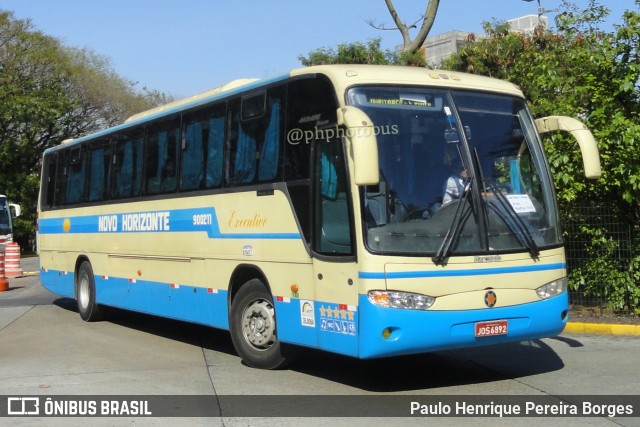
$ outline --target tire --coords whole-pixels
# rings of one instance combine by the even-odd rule
[[[260,279],[252,279],[244,284],[239,290],[231,305],[229,329],[235,349],[245,364],[253,368],[268,369],[278,369],[287,366],[294,358],[293,349],[283,344],[277,339],[276,328],[275,308],[272,297]]]
[[[87,261],[83,261],[77,273],[75,286],[78,309],[80,316],[84,321],[91,322],[103,320],[105,316],[105,308],[96,303],[96,293],[94,276],[91,264]]]

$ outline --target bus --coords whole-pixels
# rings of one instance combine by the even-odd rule
[[[580,147],[587,178],[600,176],[598,152],[591,132],[575,118],[556,116],[533,120],[520,90],[513,84],[485,77],[410,67],[359,65],[330,65],[304,68],[261,80],[238,80],[203,94],[137,114],[118,126],[66,142],[43,152],[38,231],[41,283],[52,292],[77,300],[79,315],[86,321],[102,320],[109,306],[228,330],[237,353],[249,367],[279,369],[292,361],[301,346],[364,359],[543,338],[561,333],[568,319],[566,264],[553,184],[539,134],[562,131],[574,136]],[[461,188],[449,195],[450,179]]]
[[[0,243],[2,244],[13,241],[13,228],[12,217],[19,217],[21,213],[20,205],[9,203],[5,195],[0,195]]]

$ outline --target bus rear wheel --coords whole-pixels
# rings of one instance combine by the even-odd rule
[[[76,298],[78,307],[78,311],[81,317],[85,321],[90,322],[103,320],[105,315],[105,308],[96,303],[96,296],[95,281],[93,271],[90,262],[86,261],[83,261],[78,270],[76,277],[76,282],[75,286],[76,290]]]
[[[231,336],[235,349],[245,363],[251,367],[265,369],[276,369],[285,367],[291,360],[293,356],[291,349],[281,343],[277,338],[276,329],[275,308],[272,297],[260,279],[252,279],[244,284],[239,290],[232,303],[230,313],[230,323],[229,327]]]

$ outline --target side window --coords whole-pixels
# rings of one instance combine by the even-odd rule
[[[233,103],[234,107],[231,112],[230,123],[229,155],[230,167],[228,181],[229,185],[239,185],[252,183],[256,179],[257,171],[257,142],[260,132],[260,120],[264,115],[264,111],[265,93],[260,94],[247,97]]]
[[[123,198],[138,197],[141,193],[143,155],[143,137],[144,133],[140,130],[129,134],[116,135],[114,167],[114,173],[112,198]]]
[[[145,149],[146,181],[146,194],[150,195],[164,193],[175,192],[177,185],[177,156],[180,137],[180,129],[178,120],[172,120],[148,127]]]
[[[286,183],[297,218],[306,241],[311,244],[312,229],[322,232],[322,223],[317,227],[312,227],[312,204],[323,205],[318,198],[312,198],[311,183],[312,147],[316,144],[327,145],[326,141],[322,140],[323,130],[336,124],[336,112],[338,105],[335,99],[333,87],[324,76],[291,81],[288,86],[286,108],[286,130],[282,133],[285,137],[283,157],[283,172]],[[333,253],[333,250],[317,241],[314,249],[319,252]],[[341,250],[348,253],[351,249],[343,246]],[[315,155],[320,156],[317,161],[323,157],[319,150]],[[318,214],[320,219],[325,216]],[[318,172],[322,177],[322,171]]]
[[[222,104],[204,112],[199,112],[185,117],[184,122],[182,142],[181,147],[182,151],[180,173],[180,190],[185,191],[219,187],[222,182],[223,154],[224,140],[224,118],[226,110],[226,105]]]
[[[93,202],[105,200],[109,198],[108,187],[110,177],[112,160],[111,153],[111,149],[108,141],[99,141],[91,144],[89,158],[89,178],[88,201]]]
[[[85,157],[86,150],[82,149],[79,147],[73,147],[67,152],[66,173],[66,186],[64,196],[65,204],[74,204],[84,202],[85,185],[86,161]]]
[[[229,162],[228,181],[230,185],[239,185],[260,182],[269,182],[281,179],[282,151],[283,142],[285,86],[272,88],[265,92],[249,95],[231,103],[229,133]]]
[[[352,255],[351,232],[345,163],[341,140],[337,138],[329,141],[318,141],[314,146],[315,160],[314,164],[315,198],[315,231],[314,250],[319,253],[333,255]]]
[[[41,208],[46,209],[54,207],[55,201],[56,166],[57,162],[57,154],[49,154],[44,159],[44,165],[42,179]]]
[[[67,158],[67,150],[62,150],[57,153],[56,160],[55,190],[54,201],[56,206],[61,206],[67,203],[65,197],[66,193],[67,171],[68,170],[66,158]]]
[[[267,181],[271,181],[281,177],[281,154],[283,143],[284,115],[285,86],[270,89],[267,94],[267,109],[263,122],[264,132],[259,149],[258,180],[262,182]]]
[[[335,129],[337,119],[336,112],[338,106],[331,83],[324,77],[319,77],[297,80],[290,83],[288,88],[287,105],[287,128],[284,133],[287,138],[284,154],[284,177],[286,181],[309,179],[310,175],[310,154],[311,146],[316,139],[321,140],[324,136],[329,137],[331,133],[325,131],[331,128]]]

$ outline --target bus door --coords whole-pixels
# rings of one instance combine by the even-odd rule
[[[314,202],[313,231],[314,275],[316,294],[314,313],[319,346],[324,349],[353,356],[357,356],[357,305],[358,297],[357,274],[353,233],[353,216],[350,209],[351,199],[348,193],[343,145],[338,138],[329,142],[323,140],[314,146],[314,173],[313,198]]]

